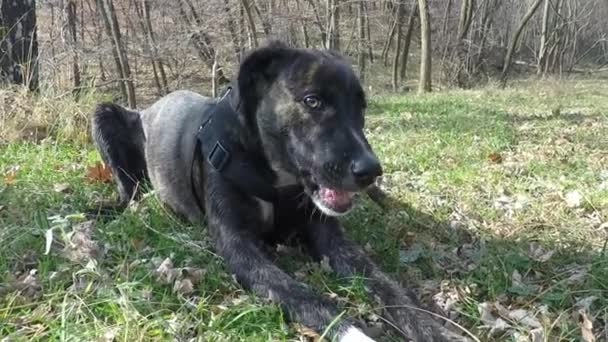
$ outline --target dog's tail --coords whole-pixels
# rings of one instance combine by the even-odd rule
[[[145,137],[140,114],[112,103],[100,103],[96,108],[91,120],[92,137],[103,161],[110,167],[113,177],[117,184],[120,198],[119,209],[127,206],[129,202],[140,194],[139,188],[148,179],[144,148]]]

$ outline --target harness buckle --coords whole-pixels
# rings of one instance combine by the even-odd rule
[[[210,164],[216,171],[221,172],[228,163],[230,159],[230,153],[218,140],[209,154],[207,159]]]

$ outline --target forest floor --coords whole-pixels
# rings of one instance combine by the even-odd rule
[[[366,121],[370,142],[384,163],[385,175],[380,183],[392,198],[386,211],[366,199],[343,221],[347,231],[391,276],[415,288],[425,302],[442,311],[481,341],[590,341],[608,339],[608,120],[608,79],[520,82],[506,89],[492,88],[445,91],[425,95],[373,96]],[[103,169],[94,167],[100,157],[87,140],[86,116],[96,98],[60,105],[50,100],[31,100],[27,113],[53,113],[59,117],[49,128],[34,132],[39,139],[8,140],[0,146],[0,341],[36,340],[109,341],[188,340],[195,337],[207,341],[296,341],[310,332],[284,323],[284,315],[278,306],[264,302],[238,286],[209,246],[206,229],[186,224],[163,208],[154,196],[149,196],[111,222],[85,222],[81,213],[96,203],[117,196]],[[339,303],[340,307],[369,325],[368,333],[380,341],[402,341],[384,320],[381,308],[367,295],[360,279],[340,279],[324,266],[312,262],[295,248],[279,247],[275,256],[278,262],[293,275]]]

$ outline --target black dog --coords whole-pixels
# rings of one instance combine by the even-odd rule
[[[163,98],[140,114],[112,104],[99,104],[92,120],[92,134],[102,157],[111,168],[117,182],[123,206],[136,196],[138,184],[149,180],[163,202],[193,222],[201,222],[205,215],[216,249],[241,284],[258,295],[281,303],[291,319],[318,331],[328,330],[328,335],[342,341],[371,341],[347,318],[330,325],[339,313],[335,305],[277,267],[263,252],[263,245],[295,234],[304,241],[316,258],[327,258],[333,270],[342,276],[364,275],[370,292],[384,304],[391,321],[415,341],[444,341],[450,339],[448,332],[420,307],[414,296],[386,276],[365,254],[362,249],[346,238],[336,217],[347,213],[352,207],[354,195],[371,185],[383,171],[363,132],[366,101],[363,89],[351,68],[333,52],[289,48],[277,42],[251,52],[241,64],[237,83],[220,100],[212,99],[187,91],[177,91]]]

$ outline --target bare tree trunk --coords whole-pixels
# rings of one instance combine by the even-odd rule
[[[239,7],[238,18],[238,30],[239,28],[238,35],[239,45],[241,49],[239,52],[239,57],[242,58],[245,46],[245,41],[249,38],[248,31],[248,26],[245,22],[245,15],[244,8],[241,2],[239,0],[238,9]],[[250,45],[251,47],[251,43],[249,39]]]
[[[449,23],[449,16],[451,11],[452,1],[453,0],[447,0],[446,6],[445,8],[443,21],[442,28],[441,32],[444,37],[447,35]],[[446,41],[446,45],[448,44]]]
[[[340,29],[339,31],[340,15],[339,0],[326,0],[327,16],[327,36],[326,49],[332,49],[338,51],[340,50]]]
[[[422,93],[431,91],[431,77],[432,69],[431,65],[432,61],[431,40],[431,36],[430,17],[427,0],[418,0],[421,30],[421,53],[420,76],[418,92]]]
[[[74,92],[76,95],[80,91],[81,83],[81,77],[79,63],[79,59],[77,41],[76,18],[76,4],[74,0],[68,0],[66,4],[65,9],[67,20],[67,26],[69,31],[69,35],[68,35],[71,47],[72,53],[72,74],[73,80]]]
[[[0,79],[4,79],[11,83],[26,85],[30,90],[34,91],[38,89],[39,81],[38,45],[36,25],[36,1],[14,1],[2,0],[0,3]]]
[[[136,108],[136,97],[134,87],[125,47],[123,45],[119,26],[112,0],[98,0],[102,10],[102,16],[106,23],[106,27],[110,29],[111,38],[117,54],[119,64],[118,66],[121,72],[121,78],[126,87],[127,100],[129,107]]]
[[[245,18],[247,22],[249,35],[250,49],[254,48],[258,46],[258,42],[257,40],[255,23],[251,12],[250,4],[250,0],[240,0],[245,12]]]
[[[325,45],[327,41],[327,33],[326,29],[322,23],[320,15],[317,7],[314,1],[315,0],[307,0],[311,7],[312,8],[315,19],[314,23],[318,28],[320,32],[321,40]]]
[[[212,97],[217,97],[217,69],[218,65],[217,60],[218,59],[214,58],[214,62],[212,68]]]
[[[105,28],[106,34],[109,38],[111,43],[112,49],[111,49],[117,74],[119,81],[118,83],[121,90],[121,92],[124,101],[128,101],[129,96],[128,95],[127,88],[120,60],[119,53],[115,44],[112,37],[112,30],[111,26],[110,21],[107,17],[103,2],[105,0],[96,0],[98,14],[102,19]]]
[[[397,27],[396,40],[396,45],[392,69],[392,84],[393,92],[396,92],[398,88],[398,75],[399,59],[401,51],[402,31],[402,23],[404,15],[404,6],[402,2],[403,1],[399,1],[397,5],[397,12],[396,23]]]
[[[101,26],[100,21],[102,21],[100,11],[101,10],[97,4],[96,0],[91,1],[86,1],[89,12],[94,16],[93,25],[94,30],[95,34],[95,44],[97,49],[101,51],[101,47],[103,39],[103,29],[99,26]],[[98,65],[100,73],[100,77],[101,81],[106,81],[105,68],[102,56],[97,56]],[[126,99],[126,91],[122,93],[124,94]],[[96,5],[94,7],[92,3]]]
[[[180,6],[180,11],[184,19],[188,21],[190,25],[195,29],[191,36],[191,40],[195,46],[200,58],[210,70],[212,69],[217,57],[216,52],[209,36],[205,31],[200,29],[203,25],[203,22],[199,14],[190,0],[183,0],[190,8],[190,13],[194,20],[192,23],[190,16],[189,17],[182,6]],[[218,84],[224,84],[230,82],[225,76],[220,65],[217,68],[217,80]]]
[[[163,63],[159,55],[156,40],[154,34],[150,16],[150,8],[149,0],[142,0],[142,11],[144,27],[144,34],[148,45],[152,54],[152,64],[154,71],[156,81],[160,95],[164,95],[168,93],[168,84],[166,74]],[[157,77],[157,72],[161,76]]]
[[[547,35],[549,18],[550,0],[543,0],[545,1],[543,13],[539,51],[537,61],[538,61],[537,70],[537,74],[542,74],[544,69],[547,47]]]
[[[55,22],[55,4],[50,3],[50,12],[51,28],[49,31],[49,35],[51,58],[53,67],[49,69],[51,69],[53,82],[51,82],[51,87],[52,85],[54,91],[56,89],[57,79],[57,66],[58,64],[56,56],[57,56],[56,52],[55,45],[56,38],[54,34]],[[1,42],[4,38],[0,32],[0,40]],[[2,19],[0,15],[0,27],[2,27]]]
[[[242,47],[241,45],[235,29],[237,27],[232,14],[230,5],[229,0],[224,0],[224,11],[227,18],[228,28],[232,42],[235,55],[235,60],[239,63],[241,59],[241,55]]]
[[[408,22],[408,26],[404,40],[404,45],[402,54],[401,59],[400,76],[400,80],[403,81],[405,80],[408,61],[410,45],[411,45],[411,41],[415,27],[415,23],[418,11],[418,5],[416,1],[413,2]]]
[[[516,47],[522,32],[526,25],[535,13],[539,7],[543,0],[535,0],[535,1],[524,16],[515,33],[510,44],[504,60],[504,63],[501,78],[501,82],[503,86],[506,84],[506,80],[511,63],[512,56]]]
[[[387,36],[382,52],[381,57],[385,66],[387,65],[388,61],[388,53],[390,50],[394,37],[397,27],[397,13],[395,10],[395,18],[387,35]]]
[[[489,30],[492,25],[495,12],[502,2],[499,0],[487,0],[484,4],[484,9],[481,20],[481,30],[479,30],[478,35],[479,39],[477,57],[474,65],[478,66],[485,46],[486,41],[488,41]]]
[[[360,0],[358,3],[358,39],[358,61],[357,61],[359,72],[359,78],[362,83],[365,81],[365,73],[366,65],[365,53],[366,55],[365,46],[365,21],[364,0]]]
[[[469,30],[472,21],[474,5],[473,0],[462,0],[460,15],[459,19],[458,36],[458,41],[463,40],[466,36]]]
[[[271,32],[272,24],[271,26],[270,20],[266,19],[262,14],[254,0],[249,0],[254,2],[250,4],[253,6],[256,13],[259,19],[262,24],[262,28],[264,33],[267,37],[270,36]]]
[[[363,3],[364,19],[367,34],[366,39],[366,43],[368,51],[368,55],[370,63],[374,63],[373,51],[372,44],[372,39],[370,26],[369,21],[369,16],[367,8],[366,3]]]

